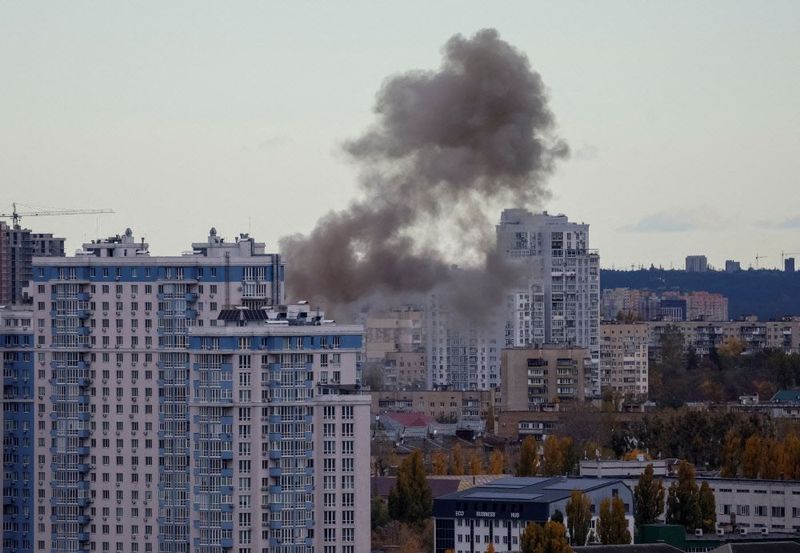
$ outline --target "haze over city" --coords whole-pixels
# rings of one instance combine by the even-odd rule
[[[120,232],[128,225],[151,240],[155,253],[174,254],[213,224],[230,235],[248,231],[273,245],[286,234],[307,233],[329,209],[343,209],[357,196],[358,168],[343,151],[342,144],[361,135],[374,122],[375,97],[386,78],[411,70],[435,70],[440,64],[442,44],[452,35],[470,36],[482,28],[492,28],[527,57],[544,82],[558,135],[572,147],[570,157],[559,162],[547,185],[552,195],[540,207],[592,225],[592,247],[600,248],[603,267],[653,264],[680,267],[686,254],[704,253],[717,268],[727,259],[739,259],[745,268],[760,253],[760,267],[780,265],[780,251],[800,251],[794,189],[798,166],[799,16],[796,2],[738,3],[721,2],[640,4],[511,3],[491,8],[478,3],[378,5],[364,2],[325,5],[244,3],[233,17],[224,7],[210,3],[52,5],[45,11],[27,2],[0,6],[0,70],[11,86],[0,91],[0,168],[5,212],[13,201],[35,206],[114,208],[114,216],[46,219],[47,230],[67,238],[70,252],[86,240]]]

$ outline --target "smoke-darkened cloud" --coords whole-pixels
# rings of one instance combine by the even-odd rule
[[[484,29],[470,38],[454,35],[444,46],[441,67],[435,71],[413,71],[388,78],[377,96],[374,125],[359,137],[345,144],[344,149],[362,167],[360,194],[346,210],[327,213],[309,234],[284,237],[280,243],[288,266],[287,284],[292,298],[309,298],[329,304],[346,304],[375,294],[396,296],[426,292],[443,285],[461,309],[478,309],[497,300],[516,273],[495,255],[487,206],[534,206],[549,194],[544,184],[556,161],[568,153],[567,145],[554,133],[554,120],[540,76],[532,70],[526,56],[501,39],[496,30]],[[445,252],[445,244],[468,255],[473,264],[457,270]],[[453,223],[441,229],[443,219]]]

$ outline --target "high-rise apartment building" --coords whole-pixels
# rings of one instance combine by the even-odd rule
[[[23,553],[36,551],[34,540],[34,460],[34,434],[36,422],[34,415],[34,394],[32,312],[21,308],[2,307],[0,311],[0,351],[3,367],[2,425],[3,431],[3,462],[2,485],[3,490],[2,527],[2,550]]]
[[[424,350],[425,342],[425,315],[424,310],[413,306],[404,306],[406,307],[367,313],[363,320],[365,332],[365,355],[366,361],[384,361],[389,353],[396,352],[420,352]]]
[[[24,229],[17,225],[11,227],[0,221],[0,305],[19,304],[23,303],[24,297],[24,290],[31,279],[33,257],[63,257],[65,253],[64,249],[65,239],[55,237],[51,234],[45,233],[34,233],[29,229]]]
[[[626,395],[641,398],[646,397],[648,392],[649,363],[648,354],[649,328],[647,324],[643,322],[636,323],[601,323],[600,363],[601,377],[601,385],[604,390],[608,389]]]
[[[429,301],[426,312],[427,368],[428,380],[427,385],[429,389],[473,390],[487,390],[498,389],[500,385],[500,353],[501,347],[500,324],[495,314],[488,314],[482,319],[469,318],[455,311],[440,294],[433,293],[429,297]]]
[[[524,264],[527,277],[524,286],[509,292],[507,296],[504,335],[504,347],[541,346],[545,344],[585,348],[589,350],[592,362],[586,394],[589,398],[600,394],[599,365],[600,277],[598,251],[589,249],[589,225],[570,222],[565,215],[535,214],[523,209],[505,209],[497,229],[497,244],[500,252],[513,262]]]
[[[57,553],[93,551],[134,553],[223,552],[249,553],[296,552],[351,553],[369,548],[369,512],[353,507],[369,503],[369,441],[361,438],[369,434],[369,397],[358,394],[357,360],[362,348],[362,327],[337,325],[306,305],[284,306],[284,268],[280,257],[246,235],[227,243],[212,228],[207,241],[192,244],[192,252],[181,256],[150,257],[146,243],[137,243],[130,229],[122,235],[86,244],[74,258],[34,258],[31,286],[36,439],[31,461],[35,550]]]
[[[531,347],[547,345],[588,348],[593,363],[584,395],[591,397],[600,394],[598,337],[600,316],[599,254],[589,248],[589,225],[573,223],[564,215],[535,214],[523,209],[505,209],[496,228],[498,252],[511,262],[520,265],[524,276],[520,285],[506,291],[504,302],[492,313],[486,313],[481,320],[467,320],[454,312],[437,295],[432,295],[428,308],[428,355],[429,385],[436,387],[449,386],[455,389],[496,389],[500,387],[500,351],[509,347]]]
[[[704,255],[690,255],[685,257],[685,272],[705,272],[708,270],[708,266],[707,257]]]

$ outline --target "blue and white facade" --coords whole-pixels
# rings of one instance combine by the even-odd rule
[[[284,297],[284,268],[279,255],[264,252],[264,245],[245,235],[227,243],[212,228],[207,241],[192,244],[192,251],[180,256],[150,257],[146,243],[134,240],[132,232],[86,244],[74,257],[34,259],[33,280],[28,290],[33,299],[33,363],[37,432],[32,471],[36,472],[34,501],[35,551],[68,552],[177,553],[195,551],[250,553],[278,551],[324,551],[307,544],[308,532],[302,538],[303,549],[280,548],[285,541],[270,541],[270,503],[260,495],[264,483],[252,475],[248,492],[236,476],[241,455],[250,448],[250,467],[268,467],[270,459],[262,454],[261,412],[273,398],[263,394],[260,373],[239,385],[240,353],[198,349],[204,340],[218,336],[222,345],[231,331],[219,315],[234,305],[256,312],[279,309]],[[238,426],[240,398],[251,411],[251,434]],[[243,395],[245,383],[251,382],[254,389]],[[355,384],[355,355],[352,361],[352,377]],[[298,386],[308,394],[305,379]],[[316,495],[308,502],[316,508]]]
[[[3,436],[3,505],[2,550],[26,553],[34,551],[34,524],[33,520],[34,504],[34,439],[35,433],[32,314],[29,309],[0,307],[0,351],[3,367],[3,405],[2,414]]]

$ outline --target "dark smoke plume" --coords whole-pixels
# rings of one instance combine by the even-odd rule
[[[361,194],[345,211],[331,212],[321,218],[309,236],[296,235],[282,238],[281,247],[287,262],[289,294],[295,299],[308,298],[329,305],[343,305],[377,295],[403,298],[441,288],[459,311],[473,313],[497,304],[504,290],[515,281],[517,272],[496,253],[486,208],[535,205],[548,195],[544,182],[553,169],[555,161],[568,153],[567,145],[554,134],[554,121],[540,76],[530,68],[527,57],[499,38],[497,31],[486,28],[470,39],[456,34],[444,45],[442,65],[438,71],[413,71],[387,79],[377,97],[375,125],[361,137],[346,144],[345,149],[362,167]],[[465,259],[473,260],[464,268],[455,268],[445,251],[455,250]]]

